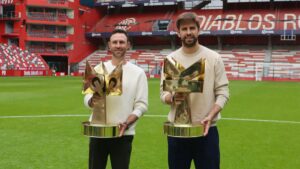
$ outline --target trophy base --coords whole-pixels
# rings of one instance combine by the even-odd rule
[[[110,138],[119,137],[120,130],[118,125],[110,124],[92,124],[88,121],[82,123],[83,127],[83,134],[90,137],[101,138]]]
[[[172,137],[178,137],[185,138],[198,137],[203,136],[203,126],[200,124],[176,124],[169,122],[165,122],[164,125],[164,134],[165,134]]]

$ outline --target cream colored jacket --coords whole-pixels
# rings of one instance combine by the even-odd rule
[[[205,75],[204,82],[203,93],[192,93],[189,95],[190,99],[190,105],[192,117],[192,122],[200,122],[204,117],[208,115],[214,104],[216,104],[223,108],[229,98],[229,90],[228,85],[229,83],[226,74],[223,62],[219,54],[212,50],[200,45],[199,50],[193,54],[187,54],[183,52],[182,47],[167,56],[169,58],[173,58],[182,65],[186,68],[190,66],[201,58],[205,58]],[[160,88],[160,97],[163,103],[165,103],[165,97],[170,92],[162,91],[162,83],[164,79],[163,71],[162,74]],[[168,115],[168,120],[173,123],[175,116],[175,109],[171,105],[171,109]],[[221,117],[219,113],[213,121],[211,125],[215,125],[217,120]]]

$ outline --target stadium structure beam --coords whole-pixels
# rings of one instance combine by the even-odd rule
[[[181,10],[185,8],[185,6],[184,1],[180,1],[178,2],[177,3],[177,10]]]
[[[222,45],[222,37],[221,36],[217,36],[218,46],[218,50],[222,50],[223,46]]]
[[[105,49],[108,49],[107,39],[105,37],[101,37],[102,41],[105,46]]]
[[[274,0],[270,0],[270,9],[273,9],[271,10],[275,9],[275,7]]]
[[[196,5],[192,8],[194,9],[200,9],[204,7],[210,3],[211,3],[211,0],[205,0],[201,1]]]
[[[177,49],[176,48],[176,36],[170,36],[171,48],[173,50]]]
[[[228,6],[227,0],[223,0],[223,10],[227,10]]]

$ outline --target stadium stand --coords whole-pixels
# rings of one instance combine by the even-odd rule
[[[272,54],[272,62],[266,62],[267,52],[266,50],[233,49],[231,50],[216,50],[221,56],[224,62],[228,77],[231,79],[250,80],[259,80],[262,78],[265,67],[270,67],[270,71],[264,76],[269,77],[274,77],[287,79],[287,77],[295,78],[300,76],[300,64],[296,64],[300,61],[299,55],[300,51],[294,51],[280,50],[281,55]],[[129,61],[138,65],[144,69],[147,74],[151,77],[159,77],[160,72],[163,60],[168,54],[173,51],[169,49],[157,50],[144,49],[144,50],[138,49],[140,50],[130,50],[126,56]],[[98,50],[92,54],[79,63],[79,72],[84,73],[86,61],[88,61],[93,67],[101,61],[105,61],[110,59],[111,55],[108,51]]]
[[[192,11],[198,14],[201,32],[198,38],[202,45],[207,46],[219,52],[224,61],[229,79],[254,80],[300,80],[299,68],[300,64],[300,41],[298,37],[300,33],[300,25],[299,14],[300,1],[266,0],[258,0],[254,1],[248,0],[239,1],[233,0],[220,1],[200,0],[144,0],[140,1],[110,0],[84,0],[79,1],[63,0],[34,0],[28,1],[16,0],[14,1],[4,1],[8,4],[2,5],[3,10],[0,14],[0,19],[3,23],[0,27],[0,43],[14,44],[22,49],[41,55],[51,68],[56,66],[58,71],[73,75],[82,75],[87,59],[93,66],[102,61],[108,60],[112,54],[106,51],[107,41],[111,31],[116,28],[127,29],[132,46],[126,56],[129,61],[139,65],[151,77],[159,77],[163,58],[172,51],[182,45],[176,34],[175,18],[184,11]],[[1,57],[0,64],[8,63]],[[14,65],[22,66],[14,59]]]
[[[152,77],[158,77],[159,75],[163,60],[171,51],[170,49],[158,50],[153,50],[147,49],[143,50],[137,49],[139,50],[131,50],[127,52],[126,57],[127,60],[142,67],[147,74]],[[111,57],[111,53],[106,51],[101,50],[97,50],[92,54],[79,63],[79,71],[80,73],[84,73],[86,62],[87,60],[93,67],[101,61],[106,61],[110,59]]]
[[[96,26],[92,31],[97,32],[110,32],[112,28],[126,29],[126,30],[130,29],[130,32],[147,32],[158,31],[159,29],[155,27],[156,25],[157,27],[157,22],[159,20],[167,21],[172,19],[174,13],[170,12],[152,12],[154,13],[144,14],[136,14],[135,13],[134,18],[132,14],[127,14],[117,15],[119,14],[113,15],[108,15],[99,21]],[[156,24],[154,27],[154,23]],[[165,29],[168,30],[168,28]]]
[[[1,70],[48,70],[49,68],[47,64],[40,56],[30,52],[26,50],[23,50],[18,47],[13,45],[1,44],[0,47],[0,66]]]

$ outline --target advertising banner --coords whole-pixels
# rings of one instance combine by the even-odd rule
[[[300,10],[242,10],[244,11],[236,10],[227,11],[219,10],[198,10],[197,12],[199,19],[200,35],[273,35],[296,35],[300,34]],[[167,19],[164,13],[157,13],[153,14],[131,14],[116,16],[111,16],[105,17],[102,23],[106,23],[107,25],[101,24],[92,32],[87,33],[87,36],[92,37],[107,37],[113,28],[118,28],[127,30],[130,36],[146,36],[175,35],[177,30],[176,28],[175,21],[177,17],[180,13],[176,13],[168,17]],[[166,20],[170,20],[169,25],[167,25],[167,29],[162,31],[157,31],[153,28],[161,21],[165,21]]]

